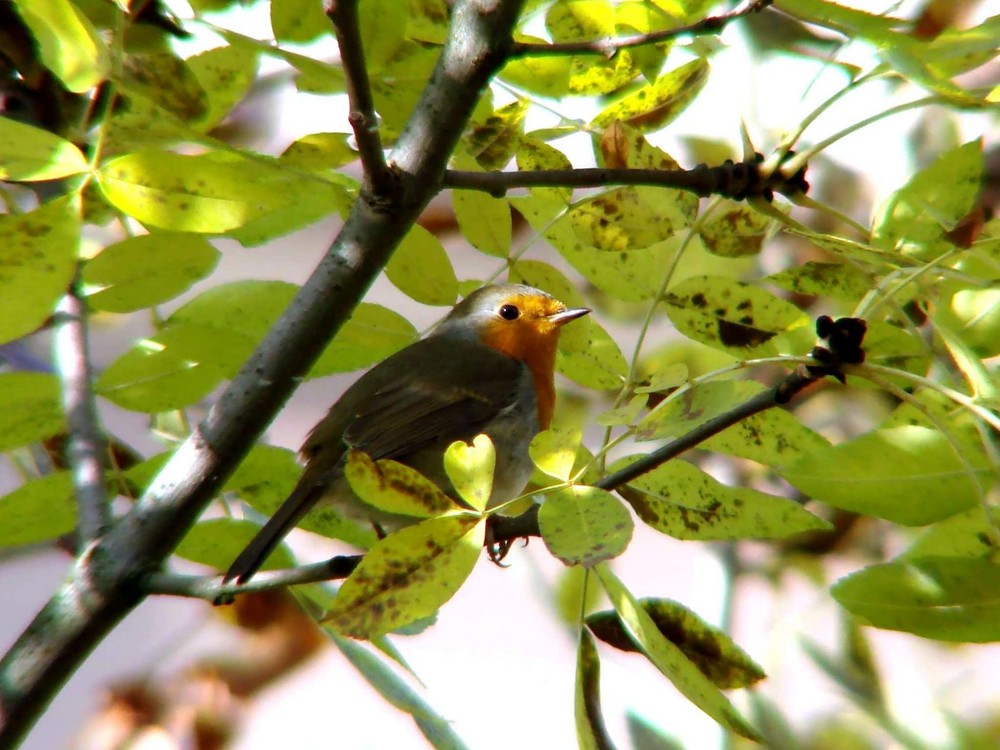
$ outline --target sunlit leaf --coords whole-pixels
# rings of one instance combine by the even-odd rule
[[[633,522],[622,502],[607,491],[592,487],[576,485],[546,496],[538,515],[543,539],[550,552],[568,565],[580,565],[591,566],[601,561],[615,557],[624,551],[632,536]]]
[[[0,451],[5,451],[50,437],[65,429],[66,419],[62,409],[59,380],[56,376],[44,373],[14,372],[0,373]]]
[[[724,211],[713,213],[709,219],[700,225],[700,235],[707,249],[715,255],[728,258],[735,258],[755,255],[759,253],[767,236],[772,223],[772,219],[759,213],[747,205],[734,205]]]
[[[87,17],[69,0],[15,0],[14,5],[37,43],[40,57],[45,66],[55,74],[69,91],[81,93],[97,85],[107,74],[110,67],[110,59],[107,47]]]
[[[578,452],[581,446],[582,434],[581,429],[561,429],[557,427],[553,427],[540,433],[534,437],[529,448],[529,452],[533,461],[538,468],[546,474],[560,480],[568,480],[576,463]]]
[[[270,4],[270,21],[275,40],[284,43],[304,43],[309,42],[331,31],[331,23],[324,13],[322,0],[273,0]]]
[[[394,285],[416,301],[430,305],[453,305],[457,297],[457,279],[450,260],[439,239],[419,225],[413,225],[386,265],[385,273]]]
[[[452,597],[471,572],[481,552],[485,531],[485,522],[478,516],[469,514],[432,518],[389,535],[369,550],[361,563],[343,584],[323,620],[342,635],[367,639],[390,632],[432,614]]]
[[[227,45],[202,52],[185,60],[188,68],[200,85],[207,98],[206,112],[196,124],[200,130],[209,130],[219,124],[246,95],[252,86],[258,67],[258,53],[251,48],[240,45]]]
[[[0,179],[26,182],[55,179],[89,170],[89,164],[80,150],[73,144],[48,131],[4,117],[0,117]]]
[[[348,454],[345,476],[358,497],[369,505],[387,512],[422,518],[439,515],[461,508],[434,483],[409,466],[390,460],[375,461],[361,451],[351,450]]]
[[[115,78],[126,93],[137,93],[152,101],[163,110],[186,122],[202,119],[208,112],[208,96],[184,60],[169,52],[157,52],[145,54],[130,54],[123,57],[120,74]]]
[[[485,509],[491,496],[496,465],[496,452],[489,435],[481,434],[475,437],[472,445],[460,440],[452,443],[447,449],[444,456],[444,470],[459,496],[475,509],[481,511]]]
[[[709,67],[706,61],[699,59],[690,62],[660,77],[654,82],[644,86],[607,107],[590,123],[593,128],[604,128],[616,121],[622,121],[644,132],[660,129],[676,118],[694,99],[708,80]]]

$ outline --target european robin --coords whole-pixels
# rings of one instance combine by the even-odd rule
[[[246,581],[258,570],[280,541],[317,502],[328,502],[345,517],[391,531],[414,522],[412,518],[386,513],[364,503],[353,493],[343,473],[347,450],[354,447],[376,459],[391,459],[412,466],[454,497],[454,491],[443,467],[444,452],[451,443],[484,433],[490,437],[496,450],[495,478],[488,505],[492,508],[521,494],[533,470],[528,448],[533,436],[550,425],[555,403],[554,364],[561,326],[590,312],[585,308],[570,308],[543,291],[524,285],[504,284],[481,287],[460,302],[431,334],[385,359],[354,383],[311,431],[300,451],[306,467],[294,490],[227,571],[226,580]]]

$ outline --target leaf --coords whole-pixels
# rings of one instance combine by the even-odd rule
[[[659,130],[677,117],[694,99],[708,80],[709,67],[708,62],[700,58],[687,63],[660,77],[653,83],[644,86],[607,107],[591,121],[591,127],[606,128],[616,121],[622,121],[644,132]]]
[[[117,158],[103,165],[98,172],[98,180],[104,195],[112,205],[141,222],[164,229],[205,233],[231,232],[258,220],[291,217],[291,222],[283,222],[264,234],[233,235],[245,244],[252,244],[312,222],[336,210],[344,195],[343,189],[328,182],[282,169],[265,160],[223,157],[210,153],[193,156],[152,150],[144,150]]]
[[[218,126],[234,108],[247,95],[254,81],[258,67],[258,52],[249,46],[230,44],[210,49],[188,58],[185,62],[207,97],[205,113],[194,125],[204,133]]]
[[[125,93],[137,93],[155,103],[158,107],[185,122],[199,120],[208,113],[208,96],[185,62],[171,52],[155,52],[146,54],[126,54],[122,60],[120,73],[115,77]]]
[[[202,521],[194,525],[177,546],[175,554],[185,559],[220,570],[226,570],[232,562],[256,535],[261,528],[252,522],[227,518],[215,518]],[[292,567],[296,562],[285,546],[281,544],[268,558],[262,569],[267,570]]]
[[[466,750],[467,746],[455,732],[451,723],[436,712],[397,674],[383,661],[360,644],[340,637],[328,626],[322,627],[336,646],[360,673],[370,686],[376,690],[388,703],[412,716],[413,720],[435,750]]]
[[[301,469],[293,452],[286,449],[265,445],[257,445],[250,452],[224,486],[223,491],[236,494],[242,500],[266,517],[272,516],[293,490],[301,474]],[[319,503],[296,525],[300,528],[331,538],[343,540],[355,546],[366,549],[376,542],[372,528],[357,524],[342,517],[330,505]]]
[[[453,190],[452,195],[452,203],[461,233],[468,242],[482,252],[493,257],[506,258],[511,248],[512,225],[510,207],[506,199],[493,197],[480,191],[462,190]]]
[[[483,170],[503,169],[514,156],[519,146],[524,126],[524,121],[527,111],[527,102],[518,100],[496,110],[481,122],[474,120],[471,124],[467,135],[463,140],[464,148],[476,161]]]
[[[745,205],[734,205],[722,212],[713,213],[707,221],[701,224],[700,237],[711,254],[727,258],[738,258],[756,255],[760,252],[774,220]]]
[[[58,472],[43,477],[31,480],[4,496],[0,498],[0,548],[43,542],[72,532],[76,522],[76,508],[72,476],[69,472]]]
[[[366,64],[370,74],[378,72],[393,56],[399,48],[406,34],[409,11],[407,0],[359,0],[356,12],[360,21],[361,40]]]
[[[793,304],[777,297],[763,289],[719,276],[700,276],[687,279],[672,287],[668,292],[665,300],[668,315],[680,333],[696,341],[730,353],[737,357],[774,355],[778,352],[771,340],[778,334],[808,325],[808,317]]]
[[[563,152],[548,144],[529,135],[521,139],[516,154],[516,163],[519,171],[548,171],[572,169],[572,164]],[[551,218],[564,211],[572,197],[573,191],[571,187],[561,187],[547,188],[535,187],[530,189],[531,195],[546,199],[542,204]],[[536,202],[528,201],[527,205],[533,208]],[[548,218],[542,223],[548,223]],[[512,199],[510,204],[515,205]],[[525,218],[530,218],[525,213]]]
[[[485,434],[478,434],[471,445],[461,440],[453,442],[447,449],[444,456],[444,469],[456,492],[475,510],[484,511],[492,493],[496,460],[496,454],[494,446],[489,436]]]
[[[82,152],[72,143],[48,131],[5,117],[0,117],[0,180],[29,182],[55,179],[87,171],[90,167]]]
[[[598,577],[629,635],[640,646],[641,651],[660,672],[666,676],[685,697],[725,728],[749,739],[760,740],[757,732],[718,689],[682,651],[662,635],[653,620],[606,564],[595,567]]]
[[[351,449],[348,453],[345,475],[353,491],[364,502],[383,511],[422,518],[437,516],[461,508],[434,483],[409,466],[387,459],[375,461],[360,451]]]
[[[866,276],[853,267],[845,264],[809,261],[802,264],[765,277],[761,280],[799,294],[814,296],[827,296],[851,302],[860,301],[869,290],[870,285]]]
[[[107,74],[110,68],[110,60],[107,48],[100,36],[87,17],[70,0],[14,0],[17,10],[38,46],[38,53],[42,62],[62,83],[72,93],[82,93],[97,85]]]
[[[275,40],[281,43],[307,43],[331,32],[331,23],[324,13],[322,0],[273,0],[270,4],[270,21]]]
[[[647,440],[681,436],[696,427],[729,411],[765,389],[757,381],[715,380],[696,384],[692,388],[671,395],[638,424],[637,439]]]
[[[450,260],[439,239],[419,225],[413,225],[390,259],[385,269],[386,275],[395,286],[416,301],[430,305],[450,306],[454,304],[458,293],[457,279]]]
[[[744,458],[772,467],[779,468],[787,466],[805,455],[828,449],[831,445],[823,436],[802,424],[791,412],[781,409],[771,409],[750,416],[701,443],[702,448]]]
[[[901,556],[906,559],[914,559],[931,556],[966,557],[988,559],[995,549],[990,540],[991,526],[1000,525],[1000,510],[991,506],[989,520],[985,511],[980,505],[934,524],[921,534]]]
[[[59,379],[55,376],[43,373],[8,372],[0,374],[0,453],[48,438],[66,429],[66,420],[62,408]]]
[[[32,333],[44,324],[69,286],[74,274],[80,235],[79,203],[78,198],[68,197],[53,200],[28,213],[0,215],[0,343],[12,341]]]
[[[566,96],[569,92],[569,85],[573,62],[572,58],[559,55],[551,56],[529,56],[517,59],[509,59],[497,75],[502,80],[528,92],[556,99]],[[543,39],[529,35],[515,34],[516,41],[524,43],[545,43]]]
[[[575,382],[588,388],[607,390],[620,388],[627,375],[628,365],[616,342],[598,323],[590,318],[575,321],[560,332],[560,343],[557,353],[556,370]]]
[[[360,303],[308,374],[306,378],[314,378],[338,372],[352,371],[376,363],[417,340],[417,331],[405,317],[383,306],[369,303]]]
[[[953,246],[943,236],[970,212],[980,192],[983,170],[982,142],[974,141],[943,153],[931,164],[919,172],[904,186],[889,197],[878,210],[873,223],[873,242],[879,247],[915,256],[922,259],[930,259]]]
[[[628,488],[639,492],[628,492],[626,498],[643,521],[659,531],[679,539],[718,540],[755,538],[760,539],[783,538],[806,531],[831,528],[827,522],[803,509],[799,504],[782,497],[766,494],[749,488],[726,486],[686,461],[673,460],[629,482]],[[623,468],[625,460],[613,468]]]
[[[751,659],[730,637],[725,631],[707,623],[691,610],[676,601],[646,598],[637,601],[662,635],[684,653],[712,683],[723,690],[750,687],[766,677],[764,670]],[[585,623],[597,638],[623,651],[641,652],[641,647],[632,637],[616,611],[610,610],[587,615]]]
[[[612,750],[614,746],[605,726],[600,701],[600,665],[598,653],[592,635],[585,629],[581,629],[577,657],[575,700],[575,715],[577,742],[579,750]]]
[[[900,524],[918,526],[943,519],[970,508],[979,501],[971,476],[966,476],[962,463],[943,434],[934,429],[918,426],[901,426],[872,431],[828,449],[809,454],[780,472],[784,479],[811,497],[838,508],[886,519]],[[965,457],[985,486],[995,478],[982,451],[965,450]]]
[[[927,638],[945,641],[985,643],[1000,641],[1000,566],[989,561],[962,557],[924,557],[919,559],[871,566],[838,581],[830,590],[834,598],[849,611],[875,627],[908,632]]]
[[[356,638],[369,639],[392,631],[430,615],[451,598],[472,571],[484,542],[485,522],[479,515],[464,514],[432,518],[391,534],[377,543],[341,587],[330,609],[323,618],[338,633]]]
[[[570,477],[576,462],[582,439],[582,432],[579,428],[563,429],[556,427],[551,427],[533,437],[529,449],[529,453],[534,464],[547,475],[566,482]]]
[[[106,247],[83,267],[82,279],[85,284],[88,304],[95,309],[121,313],[130,312],[164,302],[188,290],[194,282],[208,275],[216,267],[220,253],[200,235],[163,232],[132,237]]]
[[[543,539],[549,551],[567,565],[592,566],[601,561],[616,557],[624,551],[631,539],[633,527],[632,519],[622,503],[609,492],[593,487],[575,485],[547,496],[538,514],[538,520]]]
[[[280,162],[294,168],[315,171],[336,169],[357,159],[359,154],[349,145],[350,134],[341,132],[322,132],[305,135],[288,146],[279,158]]]
[[[615,37],[614,8],[607,0],[572,0],[552,4],[546,13],[545,22],[546,28],[555,42],[579,41]],[[588,55],[573,58],[569,89],[570,93],[596,95],[614,92],[633,80],[639,72],[633,61],[631,50],[620,50],[611,60],[604,60]]]

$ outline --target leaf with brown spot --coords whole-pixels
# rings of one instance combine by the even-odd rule
[[[764,670],[758,665],[722,630],[707,623],[691,610],[674,600],[646,598],[638,601],[663,636],[677,647],[720,689],[748,688],[766,677]],[[614,609],[590,614],[586,619],[586,624],[597,638],[614,647],[628,652],[638,652],[642,650],[629,633]]]
[[[773,219],[758,212],[746,205],[734,204],[724,211],[715,213],[701,226],[700,235],[708,251],[715,255],[728,258],[737,258],[755,255],[759,253],[773,223]]]
[[[621,554],[627,547],[632,535],[633,521],[623,503],[610,492],[593,487],[576,485],[548,496],[539,511],[538,520],[543,539],[550,552],[567,565],[581,565],[590,566]]]
[[[366,504],[387,512],[423,518],[428,518],[461,508],[435,484],[411,467],[388,459],[375,461],[361,451],[349,450],[344,474],[353,490]]]
[[[339,633],[353,638],[368,639],[391,632],[432,614],[454,595],[471,572],[479,556],[485,536],[485,520],[477,514],[463,513],[429,519],[389,535],[375,545],[341,587],[323,620]]]
[[[600,662],[593,636],[585,629],[581,629],[577,657],[576,687],[575,694],[575,716],[578,747],[582,750],[613,750],[614,746],[607,732],[600,703]]]
[[[831,528],[826,521],[810,513],[793,501],[744,487],[732,487],[725,485],[686,461],[674,460],[633,480],[622,494],[645,523],[655,529],[676,538],[698,540],[765,539],[782,538],[806,531]],[[617,470],[638,458],[631,456],[615,464],[611,470]]]

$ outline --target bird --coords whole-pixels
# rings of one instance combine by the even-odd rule
[[[571,308],[544,291],[521,284],[494,284],[479,288],[460,301],[433,331],[377,364],[347,389],[309,433],[299,453],[305,468],[293,491],[232,564],[223,580],[243,584],[257,572],[274,549],[311,508],[320,502],[328,503],[343,516],[354,521],[371,524],[380,536],[419,520],[382,511],[365,503],[353,493],[344,475],[347,452],[354,448],[376,460],[391,459],[416,469],[450,495],[458,499],[442,465],[447,446],[458,440],[470,443],[482,432],[491,438],[497,455],[489,508],[520,496],[534,469],[527,449],[534,436],[550,426],[555,405],[554,368],[560,328],[592,311],[586,307]]]

